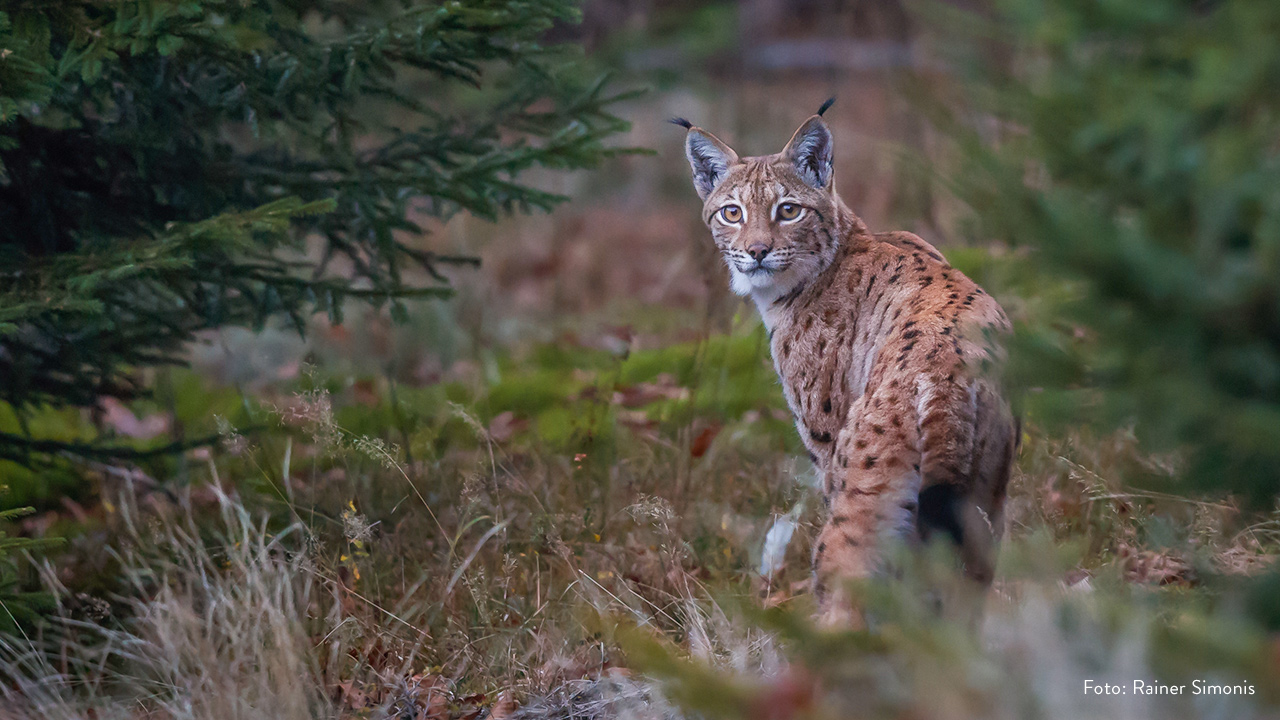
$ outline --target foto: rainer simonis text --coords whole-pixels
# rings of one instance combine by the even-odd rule
[[[1189,684],[1170,684],[1136,679],[1129,685],[1100,682],[1090,679],[1085,679],[1083,685],[1084,693],[1094,695],[1255,695],[1257,690],[1250,682],[1242,682],[1235,684],[1211,683],[1197,678]]]

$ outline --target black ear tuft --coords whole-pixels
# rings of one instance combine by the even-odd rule
[[[692,129],[693,125],[691,122],[684,118],[678,117],[673,117],[668,122],[682,127],[687,130]]]
[[[822,104],[816,114],[821,117],[834,103],[837,97],[832,96]]]

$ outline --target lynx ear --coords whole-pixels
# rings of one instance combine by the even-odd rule
[[[697,127],[690,127],[685,144],[686,154],[691,166],[694,186],[700,198],[705,200],[725,176],[731,166],[739,162],[737,154],[730,148],[713,135]]]
[[[808,184],[819,189],[829,189],[833,175],[833,160],[834,144],[832,136],[827,124],[816,114],[809,118],[795,133],[783,151],[783,156],[790,161],[801,178]]]

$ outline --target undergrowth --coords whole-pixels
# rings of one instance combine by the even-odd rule
[[[212,393],[209,416],[192,420],[222,433],[218,447],[190,452],[174,482],[107,471],[73,527],[62,512],[34,527],[73,530],[67,551],[44,558],[38,580],[61,600],[57,614],[5,639],[3,669],[11,713],[25,717],[301,718],[678,717],[1078,717],[1124,711],[1130,716],[1250,717],[1278,699],[1269,565],[1277,547],[1276,519],[1242,514],[1230,502],[1128,490],[1119,480],[1134,466],[1151,475],[1172,472],[1177,459],[1146,457],[1131,436],[1046,438],[1029,422],[1011,494],[1001,571],[978,629],[935,612],[924,589],[952,582],[933,565],[904,560],[901,578],[860,588],[874,622],[865,633],[821,633],[809,625],[807,544],[819,521],[811,467],[802,459],[758,330],[657,350],[626,352],[536,346],[428,387],[408,387],[380,378],[345,379],[311,367],[291,386],[237,404]],[[1252,695],[1100,699],[1082,693],[1082,681],[1189,680],[1193,677],[1256,688]]]

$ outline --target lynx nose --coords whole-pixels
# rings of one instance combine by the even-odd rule
[[[771,250],[771,247],[762,243],[756,243],[751,245],[746,249],[751,258],[758,262],[762,262]]]

